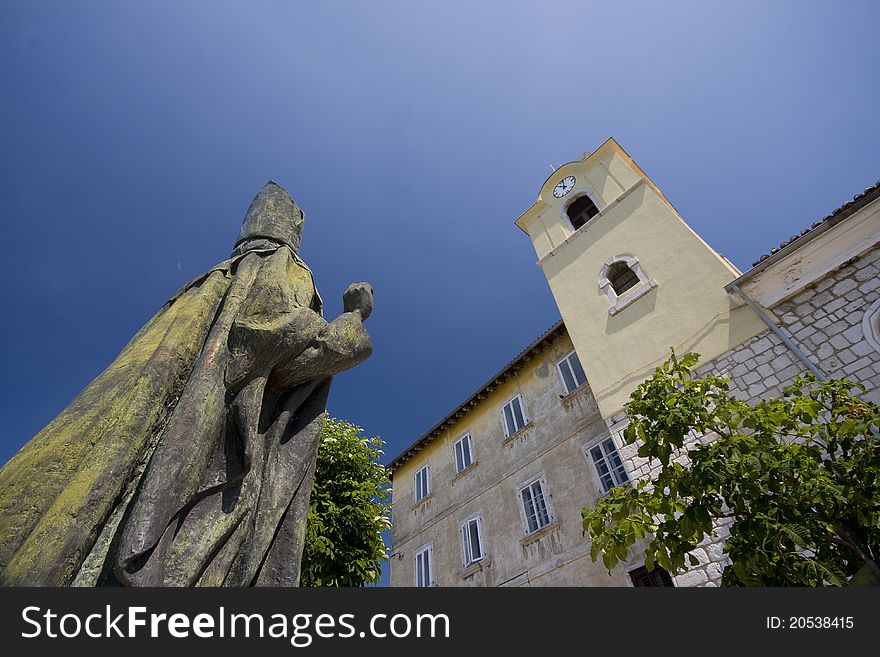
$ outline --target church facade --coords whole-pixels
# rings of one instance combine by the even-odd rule
[[[531,240],[561,314],[562,319],[390,463],[394,486],[391,570],[391,586],[520,586],[524,585],[717,586],[726,560],[723,552],[724,526],[717,526],[717,537],[694,551],[699,565],[677,575],[645,570],[637,549],[611,572],[589,558],[589,542],[582,534],[580,508],[592,505],[611,488],[651,475],[649,464],[621,441],[628,420],[623,408],[632,390],[668,357],[670,345],[679,353],[694,351],[701,355],[701,369],[729,376],[733,393],[750,401],[777,395],[798,373],[810,370],[823,378],[845,378],[865,384],[871,401],[880,401],[880,182],[760,259],[744,274],[709,246],[681,219],[674,207],[616,141],[610,139],[593,152],[558,169],[543,183],[536,202],[515,223]]]

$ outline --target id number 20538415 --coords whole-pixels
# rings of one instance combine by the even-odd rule
[[[854,617],[848,616],[792,616],[788,617],[766,616],[766,629],[852,629],[854,626]]]

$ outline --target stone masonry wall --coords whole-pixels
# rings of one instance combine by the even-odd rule
[[[866,398],[876,402],[880,397],[880,353],[870,343],[863,330],[864,313],[880,296],[880,247],[876,246],[771,309],[779,321],[779,325],[800,349],[830,378],[844,378],[861,383],[869,389]],[[749,400],[779,396],[783,387],[791,382],[796,374],[805,370],[804,366],[775,335],[768,331],[700,368],[699,375],[710,370],[731,377],[733,394]]]
[[[791,298],[773,308],[782,325],[804,351],[809,354],[829,378],[844,378],[861,383],[867,387],[866,399],[880,403],[880,352],[869,342],[863,327],[864,314],[880,297],[880,244],[874,247]]]
[[[880,246],[875,246],[772,308],[780,326],[801,350],[830,378],[844,378],[864,384],[868,391],[864,398],[880,403],[880,353],[866,337],[863,325],[864,314],[880,297]],[[781,390],[806,368],[775,334],[768,330],[699,368],[695,375],[702,376],[711,371],[731,378],[731,393],[749,401],[781,396]],[[723,551],[724,540],[729,534],[728,528],[732,518],[716,524],[716,536],[700,545],[693,553],[700,564],[674,577],[677,586],[719,586],[723,568],[729,561]],[[620,451],[633,480],[655,476],[659,467],[636,455],[637,446],[623,446]],[[715,438],[694,435],[686,443],[686,449]],[[684,452],[677,460],[684,463],[687,458]],[[622,438],[618,435],[618,444],[623,445]]]

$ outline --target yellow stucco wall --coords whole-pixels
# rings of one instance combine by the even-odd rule
[[[560,167],[543,185],[538,202],[516,222],[529,233],[555,299],[586,372],[604,418],[620,413],[632,390],[667,357],[671,346],[679,353],[696,350],[706,362],[766,329],[756,313],[727,294],[723,287],[740,273],[691,230],[661,193],[615,141],[610,140],[585,160]],[[599,284],[600,271],[609,257],[634,256],[656,287],[613,316],[609,311],[611,303]],[[564,218],[565,205],[577,196],[582,181],[589,186],[600,213],[575,232]],[[566,175],[575,175],[578,181],[574,191],[562,199],[552,197],[552,187]]]

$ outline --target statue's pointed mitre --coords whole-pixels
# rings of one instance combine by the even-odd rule
[[[234,251],[240,253],[248,250],[249,242],[257,245],[267,241],[290,246],[295,252],[299,251],[304,215],[287,191],[272,181],[268,181],[255,197],[248,208]]]

